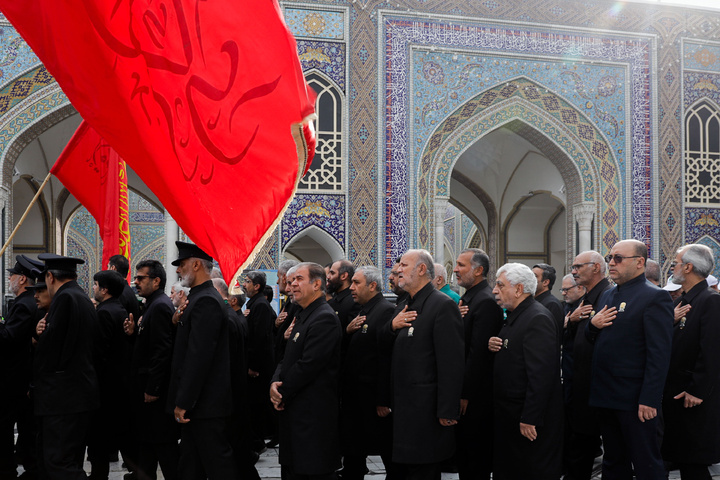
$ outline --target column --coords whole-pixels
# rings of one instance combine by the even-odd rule
[[[449,197],[436,197],[434,202],[435,206],[435,247],[434,258],[435,262],[444,265],[444,225],[445,215],[449,202]]]
[[[592,246],[591,232],[592,222],[595,216],[596,206],[594,202],[583,202],[575,205],[573,208],[574,219],[578,226],[578,241],[579,252],[590,250]]]
[[[166,263],[165,267],[167,276],[166,291],[168,295],[172,286],[177,280],[176,267],[170,264],[177,258],[177,249],[175,243],[179,238],[179,232],[177,223],[166,210],[165,213],[165,229],[166,253],[165,251]]]

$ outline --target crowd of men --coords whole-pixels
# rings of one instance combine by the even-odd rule
[[[580,252],[562,283],[563,303],[551,294],[557,273],[549,264],[508,263],[498,268],[490,285],[490,257],[478,248],[459,253],[452,271],[463,295],[451,289],[447,271],[425,250],[409,250],[391,267],[389,282],[392,295],[383,294],[383,272],[375,266],[356,266],[343,258],[325,266],[284,260],[278,267],[278,287],[283,301],[276,315],[264,272],[248,271],[240,279],[244,294],[233,292],[214,270],[212,257],[193,244],[178,242],[177,273],[181,280],[165,295],[167,276],[161,262],[146,259],[135,266],[134,292],[127,282],[129,264],[123,256],[112,257],[109,268],[93,275],[92,301],[76,282],[79,259],[41,253],[38,261],[19,254],[8,278],[15,301],[0,325],[0,480],[17,477],[17,463],[24,465],[24,478],[86,479],[83,463],[86,451],[92,467],[89,478],[107,480],[110,462],[120,452],[132,479],[155,479],[158,465],[165,479],[259,479],[254,465],[261,451],[279,443],[283,479],[363,479],[368,455],[381,456],[388,480],[438,480],[444,467],[456,468],[461,479],[590,479],[595,459],[601,454],[603,479],[664,479],[670,466],[679,468],[683,479],[709,479],[708,465],[720,462],[720,295],[707,286],[714,259],[708,247],[692,244],[678,249],[670,280],[682,291],[677,300],[649,281],[647,246],[633,239],[618,242],[606,257],[595,251]]]

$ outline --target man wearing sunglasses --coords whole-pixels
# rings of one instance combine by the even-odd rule
[[[599,409],[600,426],[605,448],[602,469],[603,479],[632,479],[634,474],[638,480],[667,478],[660,451],[661,435],[659,431],[658,410],[661,406],[663,390],[669,366],[672,341],[673,307],[669,294],[646,280],[644,271],[647,258],[647,246],[636,240],[624,240],[615,244],[607,258],[610,277],[617,285],[600,296],[599,305],[604,305],[593,317],[585,330],[588,339],[595,343],[589,404]]]

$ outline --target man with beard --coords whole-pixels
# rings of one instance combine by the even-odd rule
[[[243,289],[248,297],[246,308],[250,312],[246,315],[249,329],[248,344],[248,350],[247,391],[250,423],[253,431],[253,448],[260,454],[266,447],[263,439],[272,435],[271,405],[268,400],[268,391],[274,370],[273,341],[272,329],[274,324],[275,314],[263,293],[267,278],[263,272],[251,271],[246,273],[242,285]]]
[[[139,480],[155,479],[158,463],[166,480],[175,480],[179,477],[177,468],[180,455],[177,441],[179,437],[179,427],[171,415],[164,410],[167,397],[174,338],[174,332],[172,321],[174,310],[172,302],[164,292],[166,281],[166,273],[162,264],[155,260],[145,260],[136,265],[135,285],[138,294],[145,299],[145,311],[139,323],[131,365],[134,373],[132,390],[133,400],[133,418],[135,437],[137,444],[136,450],[137,474]]]
[[[179,309],[173,356],[167,406],[181,426],[181,455],[178,468],[180,479],[207,478],[211,480],[231,480],[239,477],[231,446],[226,435],[226,424],[232,411],[232,399],[228,334],[228,311],[222,299],[213,286],[210,275],[213,267],[212,257],[193,244],[177,241],[178,257],[172,264],[177,267],[177,272],[183,286],[190,287],[187,303]]]
[[[282,362],[277,367],[270,390],[271,402],[280,413],[280,461],[283,477],[288,480],[303,479],[329,480],[335,478],[334,471],[339,463],[338,420],[338,397],[340,364],[341,326],[335,314],[324,298],[326,276],[322,266],[312,263],[301,263],[295,267],[291,286],[293,298],[302,309],[297,315],[290,339]]]
[[[179,308],[185,304],[189,293],[190,289],[182,286],[180,282],[176,282],[178,283],[173,284],[171,288],[170,298],[173,305],[175,309]]]
[[[9,289],[16,299],[0,324],[0,384],[4,390],[0,398],[0,479],[16,477],[14,426],[18,422],[18,452],[22,458],[25,470],[34,473],[35,465],[32,408],[27,395],[31,377],[31,341],[38,319],[38,310],[31,290],[43,264],[22,255],[17,255],[15,267],[8,269]]]
[[[431,283],[434,276],[434,264],[432,256],[426,250],[409,250],[401,259],[398,271],[398,285],[409,293],[407,304],[384,329],[381,340],[385,348],[391,352],[392,362],[391,372],[393,424],[393,462],[400,465],[405,479],[440,479],[440,462],[452,457],[455,447],[455,433],[452,427],[460,416],[460,402],[463,383],[464,349],[462,320],[458,307],[451,298],[435,289]]]
[[[350,288],[355,302],[362,307],[359,314],[346,328],[346,334],[350,337],[342,371],[341,436],[344,459],[342,478],[346,480],[361,480],[367,471],[366,462],[367,455],[380,454],[388,476],[392,478],[391,447],[392,424],[390,419],[389,377],[389,358],[380,352],[378,344],[378,334],[391,319],[394,308],[393,304],[384,299],[381,288],[382,278],[380,270],[372,266],[363,266],[356,270]]]
[[[490,339],[488,348],[495,353],[494,373],[494,431],[495,437],[493,478],[497,480],[557,480],[561,473],[563,428],[562,423],[562,392],[560,380],[560,349],[555,320],[548,311],[534,297],[537,281],[534,272],[524,265],[517,263],[508,263],[498,270],[496,283],[493,292],[499,305],[508,311],[508,317],[498,336]]]
[[[328,303],[335,311],[344,330],[351,320],[355,318],[360,308],[354,301],[349,288],[354,274],[354,266],[347,260],[338,260],[331,265],[327,280],[327,284],[328,292],[333,294],[333,298]]]
[[[404,305],[407,301],[408,293],[404,290],[398,286],[398,269],[400,265],[400,257],[395,262],[393,266],[389,275],[389,283],[391,291],[396,295],[396,306]]]
[[[92,467],[92,480],[107,480],[109,473],[109,459],[112,452],[117,450],[119,441],[124,441],[129,444],[127,430],[130,418],[126,405],[123,401],[129,389],[128,379],[132,344],[124,330],[124,321],[129,315],[120,302],[119,298],[126,283],[117,271],[105,270],[96,273],[93,277],[92,296],[98,304],[96,309],[98,317],[98,333],[94,342],[95,367],[99,384],[101,407],[94,413],[88,440],[88,457]]]
[[[568,314],[565,341],[572,346],[563,352],[563,374],[564,386],[567,398],[567,419],[570,435],[566,451],[566,475],[569,480],[589,480],[592,474],[594,460],[601,445],[600,428],[597,409],[589,405],[592,370],[593,344],[589,342],[584,333],[586,327],[596,312],[601,309],[600,300],[602,294],[612,288],[606,276],[606,261],[597,251],[586,251],[577,255],[571,268],[571,272],[577,284],[587,292],[581,300],[579,305]],[[575,295],[580,287],[572,290]]]
[[[53,478],[86,479],[83,464],[86,437],[92,411],[99,407],[98,381],[93,364],[93,343],[97,335],[98,319],[94,306],[86,294],[77,283],[76,265],[85,262],[80,259],[50,254],[40,254],[39,259],[45,262],[45,283],[52,299],[48,314],[37,325],[38,341],[34,359],[33,374],[35,414],[38,420],[38,464],[41,477]]]
[[[679,465],[682,480],[710,480],[708,465],[720,462],[720,373],[720,324],[717,319],[720,308],[720,294],[708,288],[706,279],[712,270],[714,262],[712,250],[705,245],[691,244],[678,249],[672,268],[672,281],[681,285],[684,292],[676,308],[685,312],[674,328],[670,367],[663,400],[663,409],[665,428],[662,450],[663,459]]]
[[[489,479],[492,468],[493,442],[493,421],[492,386],[493,356],[486,347],[490,338],[497,335],[502,326],[503,312],[496,302],[486,276],[489,269],[489,258],[485,252],[479,249],[472,248],[462,251],[457,259],[454,271],[459,285],[467,290],[459,302],[468,309],[463,316],[465,347],[465,370],[461,403],[461,415],[457,431],[457,450],[458,472],[461,479]]]
[[[632,239],[617,242],[605,260],[609,265],[609,275],[617,286],[603,293],[598,304],[604,307],[596,313],[586,327],[585,334],[594,343],[590,405],[599,409],[600,426],[604,448],[602,472],[603,478],[632,478],[633,474],[640,480],[665,478],[666,473],[660,451],[661,436],[658,415],[669,365],[672,345],[673,307],[669,294],[646,280],[644,275],[647,247],[643,242]]]

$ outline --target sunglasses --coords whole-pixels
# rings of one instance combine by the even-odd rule
[[[617,254],[608,254],[605,258],[605,262],[609,263],[613,260],[615,264],[621,264],[624,259],[629,258],[641,258],[641,256],[624,256]]]

